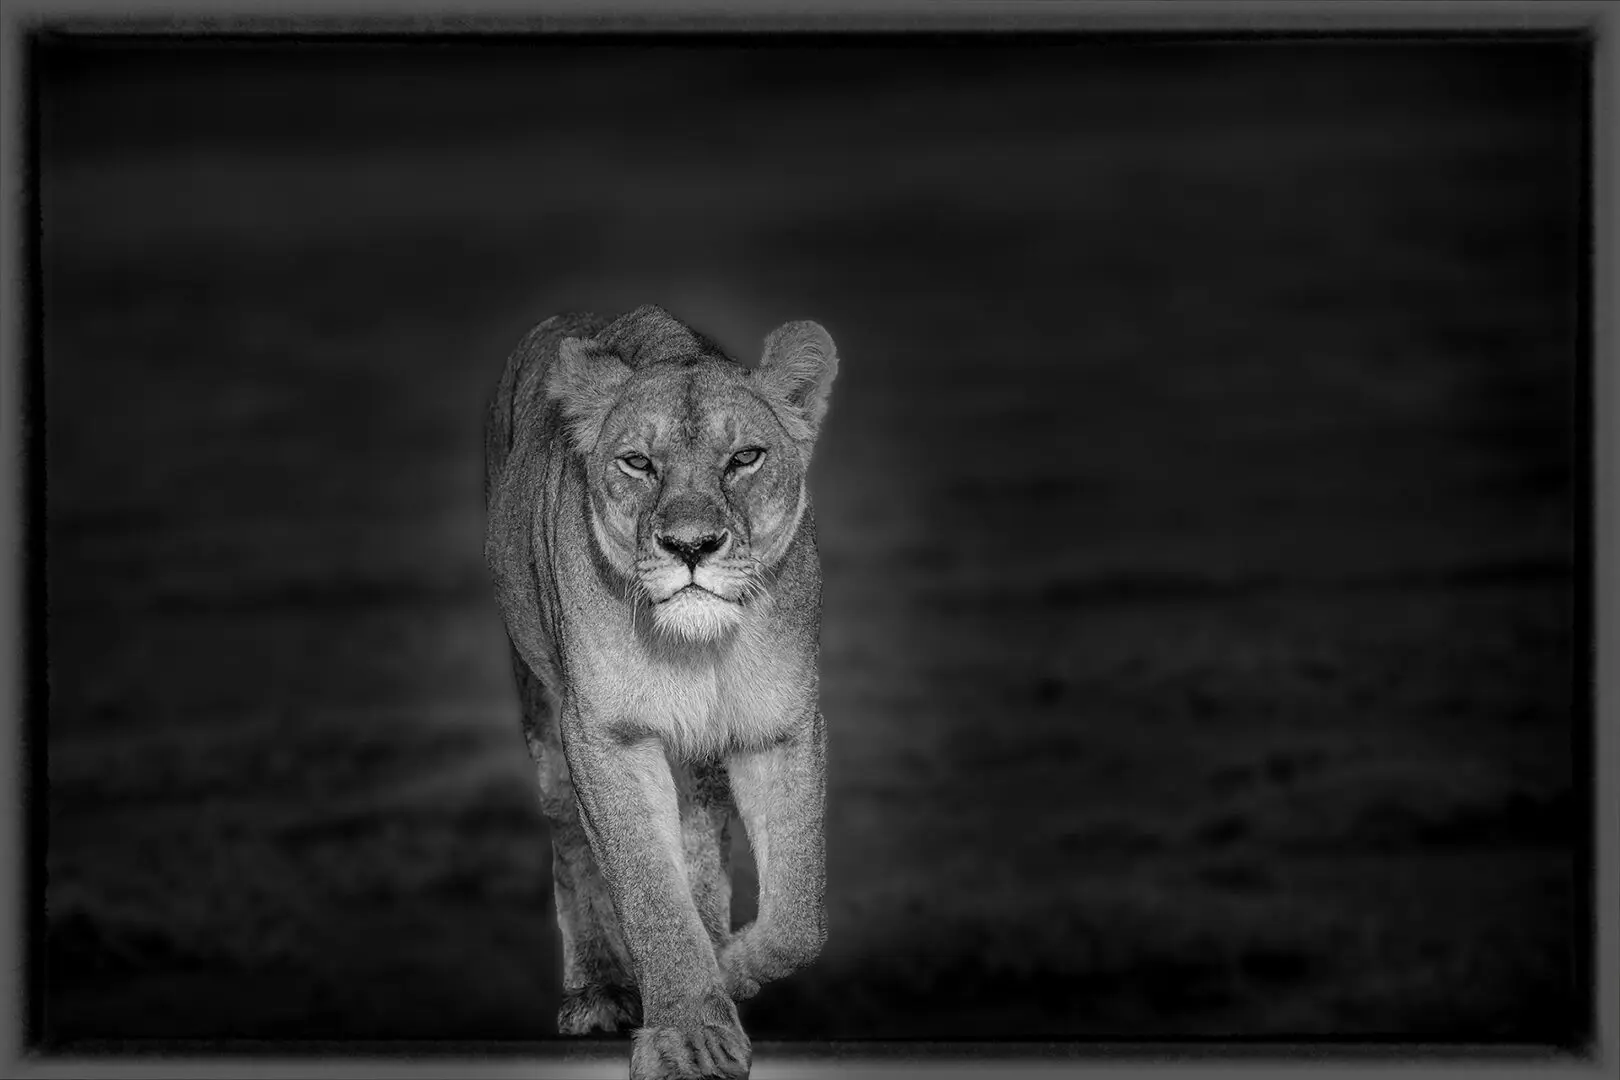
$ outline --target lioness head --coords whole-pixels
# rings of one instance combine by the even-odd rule
[[[649,605],[653,626],[664,634],[693,641],[716,640],[738,625],[748,605],[767,594],[772,570],[788,551],[807,506],[806,470],[838,365],[834,345],[828,333],[814,322],[793,322],[771,333],[757,369],[743,369],[700,338],[669,356],[635,366],[599,339],[565,338],[547,377],[546,394],[562,403],[572,449],[585,457],[591,530],[606,562],[629,583],[632,597]]]

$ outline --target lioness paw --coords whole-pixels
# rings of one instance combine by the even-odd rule
[[[761,987],[761,982],[756,978],[749,960],[746,947],[739,947],[739,941],[735,939],[721,950],[718,959],[722,982],[726,992],[734,1001],[746,1000],[756,995]]]
[[[641,1002],[636,988],[612,984],[601,984],[566,990],[558,1014],[558,1031],[564,1035],[586,1035],[599,1032],[608,1033],[628,1031],[641,1023]]]
[[[748,1077],[751,1063],[751,1044],[736,1016],[735,1006],[729,1000],[722,999],[706,1004],[680,1025],[645,1027],[634,1033],[630,1070],[631,1080],[735,1080]]]
[[[726,993],[734,1000],[744,1000],[757,994],[762,985],[790,975],[813,961],[820,949],[820,937],[807,933],[786,932],[755,922],[738,933],[722,948],[717,959]]]

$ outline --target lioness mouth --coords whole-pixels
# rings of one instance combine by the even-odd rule
[[[661,603],[667,603],[690,594],[698,594],[726,602],[731,602],[718,594],[693,582],[683,587],[670,595]]]

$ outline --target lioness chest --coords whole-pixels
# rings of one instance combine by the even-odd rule
[[[666,656],[635,641],[618,641],[574,669],[571,690],[590,702],[592,712],[626,736],[658,736],[676,757],[693,760],[771,744],[789,731],[806,697],[806,673],[798,665],[745,630],[725,649],[706,657]]]

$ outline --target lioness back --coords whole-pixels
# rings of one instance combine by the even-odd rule
[[[509,356],[489,407],[485,428],[486,470],[485,495],[487,506],[496,481],[511,452],[520,403],[544,404],[535,400],[536,380],[543,379],[546,368],[555,358],[561,341],[569,337],[589,336],[600,331],[606,322],[587,313],[566,313],[548,318],[531,329]],[[534,424],[539,431],[541,416],[524,416],[525,420]]]

